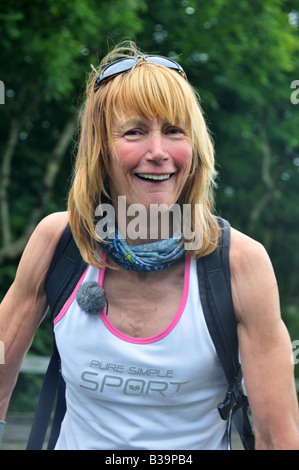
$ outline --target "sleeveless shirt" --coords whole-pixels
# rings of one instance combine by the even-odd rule
[[[90,316],[80,310],[75,297],[78,288],[82,282],[97,281],[102,287],[105,270],[88,266],[70,297],[54,322],[54,332],[61,359],[61,369],[66,385],[66,399],[67,409],[56,446],[57,450],[116,450],[120,449],[183,450],[209,450],[213,449],[224,450],[229,448],[227,423],[220,418],[217,406],[226,394],[227,383],[206,325],[199,296],[196,263],[194,259],[187,255],[185,263],[183,294],[178,309],[168,327],[157,335],[146,338],[135,338],[127,336],[116,329],[109,320],[104,311],[95,316]]]

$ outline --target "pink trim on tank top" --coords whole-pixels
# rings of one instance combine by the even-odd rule
[[[78,289],[82,283],[84,279],[88,269],[88,265],[87,267],[79,280],[73,292],[67,301],[64,305],[62,309],[59,314],[55,317],[54,322],[54,326],[57,324],[66,313],[74,300]]]
[[[167,327],[161,332],[151,337],[139,338],[131,337],[124,334],[114,327],[108,318],[104,310],[99,315],[106,328],[115,336],[124,341],[136,344],[148,344],[159,341],[168,335],[178,323],[181,317],[186,305],[189,290],[190,272],[191,260],[190,256],[186,256],[184,274],[184,284],[183,291],[179,307],[173,319]],[[89,265],[87,267],[79,280],[73,292],[59,313],[54,320],[54,327],[63,317],[67,312],[74,300],[78,289],[82,283],[86,275]],[[102,288],[104,279],[105,268],[100,268],[98,276],[98,283]]]
[[[76,294],[86,275],[89,266],[87,266],[84,272],[80,278],[73,292],[59,313],[55,318],[54,321],[54,326],[56,325],[67,312],[75,298]],[[101,282],[103,282],[104,270],[105,269],[100,269],[99,272],[99,281],[101,278]],[[102,253],[102,259],[104,263],[106,260],[106,253]]]
[[[181,299],[180,304],[176,313],[173,319],[170,323],[164,330],[159,333],[155,335],[150,337],[140,338],[131,337],[124,334],[115,328],[110,321],[104,311],[100,312],[100,317],[107,329],[114,335],[120,339],[127,342],[138,344],[148,344],[159,341],[168,335],[172,331],[179,321],[182,315],[185,308],[188,296],[189,288],[190,275],[191,257],[186,255],[184,274],[184,282],[183,293]],[[104,276],[104,268],[99,271],[98,283],[102,288]],[[109,309],[108,312],[109,315]]]

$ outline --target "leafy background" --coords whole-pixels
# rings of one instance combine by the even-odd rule
[[[1,49],[0,78],[5,84],[5,104],[0,106],[0,230],[0,294],[2,298],[13,280],[19,259],[29,237],[37,223],[46,215],[55,211],[65,210],[77,135],[77,114],[91,64],[96,66],[109,47],[125,37],[135,40],[140,48],[146,52],[157,53],[178,59],[201,96],[204,112],[215,142],[218,172],[217,213],[230,221],[233,226],[263,243],[272,259],[280,290],[282,314],[293,341],[299,339],[299,250],[298,227],[299,205],[299,105],[291,102],[291,82],[299,79],[298,0],[193,0],[94,0],[66,2],[62,0],[8,0],[0,4],[0,37]],[[10,406],[11,410],[34,410],[41,377],[21,374]],[[51,331],[46,320],[36,335],[30,354],[49,355],[51,351]]]

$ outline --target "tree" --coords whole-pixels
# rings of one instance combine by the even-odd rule
[[[293,340],[299,338],[299,248],[298,231],[299,209],[299,141],[298,137],[299,107],[291,101],[291,84],[299,78],[299,14],[297,1],[267,0],[261,2],[244,0],[227,2],[223,0],[204,1],[200,0],[152,0],[147,2],[150,7],[143,15],[147,27],[137,37],[142,48],[178,59],[185,69],[189,79],[201,96],[202,104],[215,144],[218,171],[217,212],[229,220],[233,226],[263,243],[268,251],[274,266],[280,290],[283,317],[288,327]]]
[[[14,277],[19,258],[31,233],[40,219],[48,213],[65,209],[72,161],[72,149],[75,145],[78,112],[80,105],[80,95],[84,93],[86,79],[91,70],[90,65],[98,66],[99,57],[106,53],[108,42],[116,41],[121,37],[136,33],[143,25],[137,14],[144,8],[144,2],[139,0],[116,0],[112,2],[92,0],[66,2],[62,0],[34,0],[27,2],[20,0],[8,1],[0,5],[1,72],[0,78],[5,84],[5,105],[0,106],[0,153],[1,157],[0,174],[0,284],[1,297],[5,294]],[[41,377],[21,375],[11,405],[11,409],[34,409],[39,392]],[[31,351],[36,354],[51,354],[52,334],[46,321],[37,333]]]
[[[121,35],[136,32],[142,26],[137,14],[144,6],[143,1],[129,0],[125,4],[119,0],[113,2],[93,1],[83,2],[76,0],[70,3],[58,0],[24,2],[20,1],[7,1],[0,8],[2,56],[2,64],[6,64],[0,77],[5,81],[7,96],[1,119],[1,166],[0,170],[1,188],[0,192],[1,230],[0,264],[9,259],[15,260],[21,254],[28,239],[36,224],[46,212],[53,208],[53,192],[63,159],[70,146],[76,129],[78,108],[77,97],[83,92],[86,76],[90,70],[90,63],[98,65],[98,54],[103,54],[107,47],[107,36],[116,39]],[[60,197],[66,195],[65,179],[60,186]],[[58,204],[56,208],[65,207],[65,199]]]
[[[299,181],[298,136],[299,107],[291,102],[291,83],[299,77],[298,13],[295,2],[285,2],[281,0],[267,0],[260,2],[215,0],[211,1],[150,0],[150,10],[143,15],[147,25],[147,29],[137,36],[142,48],[177,58],[184,67],[190,81],[197,89],[202,99],[202,105],[214,138],[219,172],[217,198],[217,211],[231,221],[233,225],[262,242],[269,251],[278,275],[283,303],[298,303],[298,266],[299,262],[297,234],[299,207],[298,185]]]

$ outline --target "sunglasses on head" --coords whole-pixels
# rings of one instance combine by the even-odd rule
[[[102,82],[117,75],[125,72],[131,70],[135,66],[139,59],[143,59],[144,61],[158,65],[161,65],[170,69],[175,70],[185,79],[187,80],[187,76],[183,69],[178,63],[171,59],[162,56],[150,55],[138,55],[138,56],[119,59],[112,63],[106,66],[100,73],[97,78],[95,82],[94,88],[94,92],[96,92]]]

